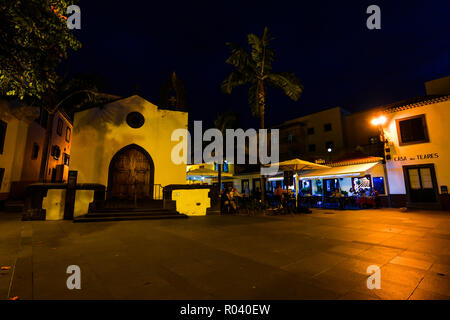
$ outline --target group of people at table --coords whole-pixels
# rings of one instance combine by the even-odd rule
[[[309,194],[301,195],[304,202],[308,202],[311,206],[311,198],[319,198],[318,202],[322,203],[329,204],[337,203],[340,209],[344,209],[346,205],[351,206],[349,207],[365,208],[369,207],[378,208],[380,207],[380,200],[378,191],[372,188],[361,189],[356,192],[352,187],[346,192],[342,192],[340,189],[336,188],[330,195],[326,196],[318,195],[320,196],[313,196]]]
[[[248,190],[243,194],[238,192],[237,188],[228,187],[221,191],[221,213],[234,213],[238,211],[240,206],[247,204],[252,201],[259,201],[261,198],[261,192],[258,187],[251,195]]]
[[[310,194],[303,194],[300,192],[297,200],[299,206],[327,206],[331,204],[336,204],[340,209],[344,209],[347,205],[351,207],[365,208],[370,207],[377,208],[381,205],[377,190],[372,188],[366,189],[361,189],[356,193],[352,187],[348,192],[343,192],[337,188],[328,196],[314,196]],[[225,213],[230,213],[237,212],[240,206],[245,205],[252,201],[260,201],[261,197],[261,192],[258,187],[251,195],[248,191],[242,195],[236,188],[229,187],[221,191],[221,211]],[[266,197],[267,201],[278,208],[285,207],[295,207],[295,193],[290,189],[283,189],[279,184],[272,193],[266,193]],[[312,204],[312,199],[317,200]]]

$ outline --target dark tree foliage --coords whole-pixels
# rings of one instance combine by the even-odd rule
[[[62,60],[67,58],[70,50],[78,50],[82,45],[75,37],[66,24],[67,19],[66,12],[68,6],[74,4],[78,1],[54,0],[1,0],[0,5],[0,95],[19,100],[40,100],[46,92],[56,89],[58,76],[56,71],[57,67]]]

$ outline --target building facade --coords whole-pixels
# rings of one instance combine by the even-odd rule
[[[346,168],[340,165],[346,158],[352,161],[360,161],[358,154],[383,159],[374,166],[376,173],[366,172],[371,176],[370,187],[380,186],[379,194],[390,194],[391,207],[417,207],[450,209],[450,202],[448,194],[448,186],[450,182],[449,150],[445,147],[449,145],[450,76],[426,82],[425,87],[428,94],[350,114],[337,107],[288,121],[274,128],[280,128],[280,156],[282,160],[297,158],[324,163],[333,167],[333,170],[324,170],[323,175],[327,175],[331,186],[334,179],[345,173]],[[373,119],[382,116],[384,123],[381,127],[373,124]],[[314,184],[313,179],[307,179],[313,172],[305,175],[301,180],[307,184]],[[321,186],[315,188],[322,190],[324,181],[316,177]],[[268,180],[282,181],[284,177],[273,177]],[[316,189],[311,188],[311,194]]]
[[[171,141],[172,133],[177,129],[187,129],[188,121],[188,112],[161,109],[139,96],[134,95],[129,97],[117,100],[101,106],[94,107],[75,113],[72,137],[72,149],[70,169],[78,172],[78,183],[97,183],[107,186],[107,199],[153,199],[160,188],[170,184],[186,184],[186,164],[176,164],[171,159],[172,149],[178,142]]]
[[[8,102],[2,102],[0,125],[0,200],[13,199],[23,199],[27,185],[40,181],[40,171],[46,131],[48,125],[48,113],[43,109],[34,108],[24,105],[15,106]],[[67,180],[68,164],[69,166],[72,125],[70,120],[63,111],[59,111],[55,114],[50,141],[48,159],[44,178],[46,182],[63,182]]]
[[[280,160],[286,160],[294,158],[299,158],[312,161],[316,160],[329,161],[338,157],[345,153],[345,143],[343,131],[343,119],[348,113],[339,107],[334,107],[287,121],[280,125],[274,127],[280,129]]]
[[[70,156],[72,129],[72,123],[68,116],[62,111],[58,111],[53,118],[52,131],[50,137],[50,142],[47,162],[44,180],[46,182],[63,182],[67,181],[68,170],[70,161]],[[48,115],[46,111],[42,109],[39,118],[30,124],[28,129],[26,150],[25,154],[23,171],[21,181],[27,184],[39,181],[40,170],[45,139],[45,135],[48,124]]]
[[[449,130],[448,124],[450,120],[450,94],[441,96],[428,96],[409,104],[399,104],[387,107],[383,113],[386,118],[386,122],[383,126],[383,130],[386,141],[386,153],[387,167],[391,197],[394,206],[406,206],[430,208],[441,208],[450,209],[449,205],[448,188],[450,184],[450,151],[448,147],[450,143]]]

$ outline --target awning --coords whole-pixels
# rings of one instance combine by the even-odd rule
[[[353,165],[333,167],[326,169],[312,170],[306,173],[300,174],[300,179],[313,179],[315,178],[320,179],[338,177],[350,177],[361,176],[365,175],[367,171],[379,163],[380,162],[371,162],[373,163],[368,163]]]
[[[193,176],[212,177],[218,177],[218,171],[213,170],[204,168],[199,168],[197,169],[191,170],[187,172],[187,175],[189,176]],[[232,177],[232,174],[225,172],[221,172],[221,176],[224,177]]]

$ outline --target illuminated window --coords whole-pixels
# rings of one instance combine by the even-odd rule
[[[356,178],[352,178],[352,182],[353,188],[356,193],[365,192],[371,188],[371,182],[370,175],[366,175],[368,176]]]
[[[66,129],[66,134],[65,138],[66,142],[70,142],[71,133],[71,129],[72,128],[68,127]]]
[[[416,116],[402,119],[396,120],[397,127],[397,131],[400,145],[405,145],[412,144],[429,142],[429,140],[426,123],[425,116],[424,114]]]
[[[229,170],[228,162],[226,161],[224,161],[223,166],[223,172],[228,172]]]
[[[222,166],[222,172],[228,172],[229,170],[228,162],[226,161],[225,160]],[[219,164],[217,163],[214,164],[215,171],[219,171]]]
[[[63,153],[63,161],[64,165],[70,166],[69,165],[70,159],[70,155],[66,154],[68,153]]]
[[[373,177],[373,186],[376,191],[380,194],[385,194],[384,179],[383,177]]]

